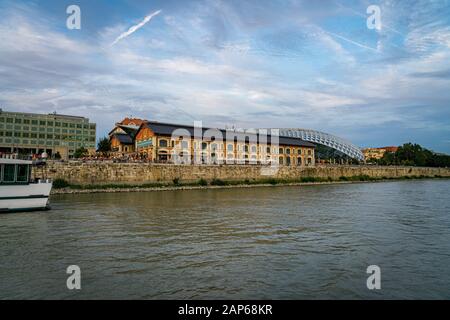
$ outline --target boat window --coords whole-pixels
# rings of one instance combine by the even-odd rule
[[[4,168],[3,182],[14,182],[15,178],[15,170],[16,166],[13,164],[6,164],[5,163]]]
[[[26,165],[18,165],[17,176],[17,182],[27,182],[28,180],[28,165],[24,164]]]

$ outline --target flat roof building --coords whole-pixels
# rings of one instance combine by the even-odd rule
[[[42,114],[4,111],[0,108],[0,152],[30,154],[38,154],[45,152],[51,157],[58,153],[64,159],[72,158],[75,151],[79,148],[84,147],[91,153],[95,153],[96,137],[96,123],[90,123],[88,118],[54,113],[50,114]]]

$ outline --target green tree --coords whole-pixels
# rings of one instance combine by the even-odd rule
[[[108,137],[104,137],[99,140],[97,148],[97,151],[102,153],[105,154],[111,151],[111,143]]]
[[[80,158],[86,156],[88,154],[88,150],[86,149],[87,148],[81,147],[77,149],[76,149],[74,153],[74,158]]]
[[[401,146],[398,149],[395,153],[386,152],[382,158],[377,161],[378,164],[383,165],[400,165],[419,166],[442,167],[446,167],[450,166],[450,156],[443,154],[437,154],[419,145],[419,144],[406,143]]]

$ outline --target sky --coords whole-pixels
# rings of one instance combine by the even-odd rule
[[[219,127],[257,128],[261,127],[314,129],[331,133],[348,140],[361,147],[395,145],[411,142],[418,143],[437,152],[450,153],[450,0],[428,1],[364,1],[327,0],[317,1],[295,0],[197,0],[170,1],[104,0],[68,1],[64,0],[16,1],[0,0],[0,106],[3,110],[44,113],[56,112],[87,117],[97,124],[97,138],[105,136],[118,120],[131,116],[150,120],[187,124],[202,120],[204,126]],[[70,4],[80,6],[81,29],[68,29],[66,22],[70,15],[65,11]],[[367,8],[375,4],[380,10],[381,29],[367,28]]]

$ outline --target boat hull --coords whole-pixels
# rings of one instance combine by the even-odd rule
[[[40,181],[40,182],[21,185],[0,185],[0,213],[13,212],[38,210],[44,210],[49,208],[49,197],[52,185],[51,181]]]

